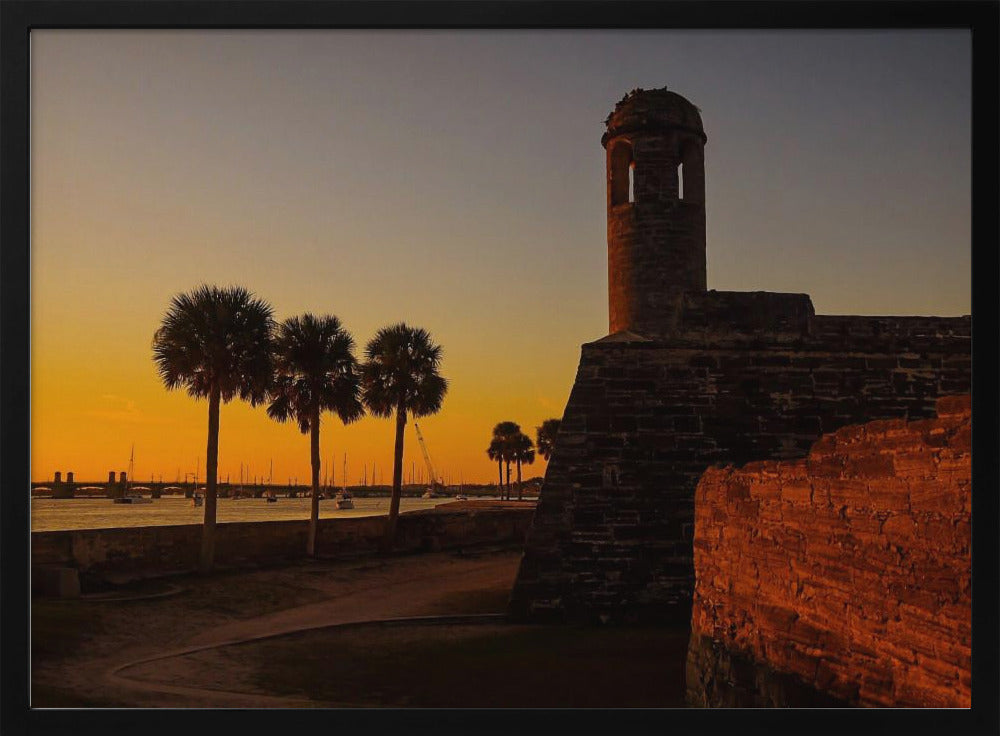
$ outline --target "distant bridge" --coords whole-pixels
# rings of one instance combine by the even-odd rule
[[[52,498],[97,497],[117,498],[125,494],[126,482],[125,473],[120,473],[117,479],[111,471],[107,481],[92,481],[80,482],[75,480],[72,472],[68,473],[64,481],[61,473],[56,472],[53,480],[31,482],[31,495],[34,497],[51,495]],[[272,492],[277,495],[293,497],[308,494],[310,490],[308,486],[295,485],[243,484],[227,482],[219,482],[217,486],[219,497],[246,496],[259,497]],[[128,493],[133,494],[148,495],[157,498],[163,495],[183,495],[190,498],[196,490],[204,492],[204,482],[182,481],[142,481],[128,486]]]

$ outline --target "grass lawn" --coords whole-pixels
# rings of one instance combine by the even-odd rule
[[[641,628],[605,628],[492,624],[488,625],[406,625],[307,632],[229,648],[226,659],[237,657],[252,669],[255,689],[274,694],[301,695],[332,705],[363,707],[684,707],[684,667],[688,637],[687,629]]]
[[[74,600],[33,599],[31,606],[31,622],[32,640],[31,651],[34,667],[45,661],[58,660],[73,656],[86,642],[102,633],[104,628],[101,613],[94,606],[89,607]]]

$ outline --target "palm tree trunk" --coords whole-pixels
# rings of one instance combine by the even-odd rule
[[[502,501],[503,497],[503,468],[502,459],[498,459],[498,469],[499,479],[498,486],[499,496]]]
[[[516,464],[517,466],[517,479],[518,497],[518,501],[522,501],[522,487],[521,466],[521,462],[519,459]]]
[[[505,496],[505,500],[510,500],[510,461],[506,461],[506,481]]]
[[[204,504],[204,516],[199,565],[201,573],[209,573],[213,570],[217,506],[217,479],[220,407],[221,399],[219,386],[213,386],[210,390],[209,401],[208,434],[206,460],[206,490]]]
[[[399,512],[401,493],[402,467],[404,432],[407,419],[405,408],[401,405],[396,408],[396,433],[394,451],[392,491],[389,512],[381,547],[383,553],[391,551],[395,537],[396,526]],[[432,489],[434,480],[432,477],[431,482]]]
[[[311,481],[312,489],[311,508],[307,541],[307,553],[308,557],[314,557],[318,524],[319,508],[319,483],[320,461],[320,413],[318,406],[314,408],[312,417],[310,418],[311,438]]]

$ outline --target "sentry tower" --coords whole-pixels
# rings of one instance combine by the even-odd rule
[[[672,333],[679,315],[684,292],[706,291],[706,234],[704,159],[705,134],[698,109],[685,98],[664,88],[650,90],[636,89],[624,96],[606,120],[607,129],[601,140],[606,150],[607,172],[607,219],[609,270],[609,332],[627,331],[644,337]]]

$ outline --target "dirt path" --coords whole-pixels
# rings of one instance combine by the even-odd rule
[[[123,607],[115,604],[74,604],[100,606],[99,616],[104,624],[117,624],[88,639],[72,657],[41,666],[32,680],[99,701],[138,707],[305,707],[316,704],[298,699],[229,692],[221,682],[219,689],[191,688],[157,681],[171,679],[175,657],[229,644],[271,637],[318,627],[382,619],[441,614],[500,612],[504,593],[512,585],[520,555],[514,549],[470,558],[441,553],[350,563],[316,562],[273,571],[240,573],[222,580],[196,579],[181,582],[192,586],[185,595]],[[289,600],[268,601],[263,612],[241,616],[240,605],[251,607],[261,602],[251,594],[257,588],[268,593],[277,590]],[[116,622],[125,612],[147,626],[123,627]],[[153,669],[156,679],[138,679],[135,675]],[[211,615],[221,606],[231,615]]]
[[[393,565],[384,570],[370,571],[358,585],[331,599],[209,629],[193,636],[188,642],[192,647],[215,646],[318,627],[380,619],[424,615],[436,610],[435,603],[448,594],[485,589],[509,577],[513,584],[509,558],[490,558],[483,560],[460,560],[456,558],[429,560],[418,558],[399,565]]]

